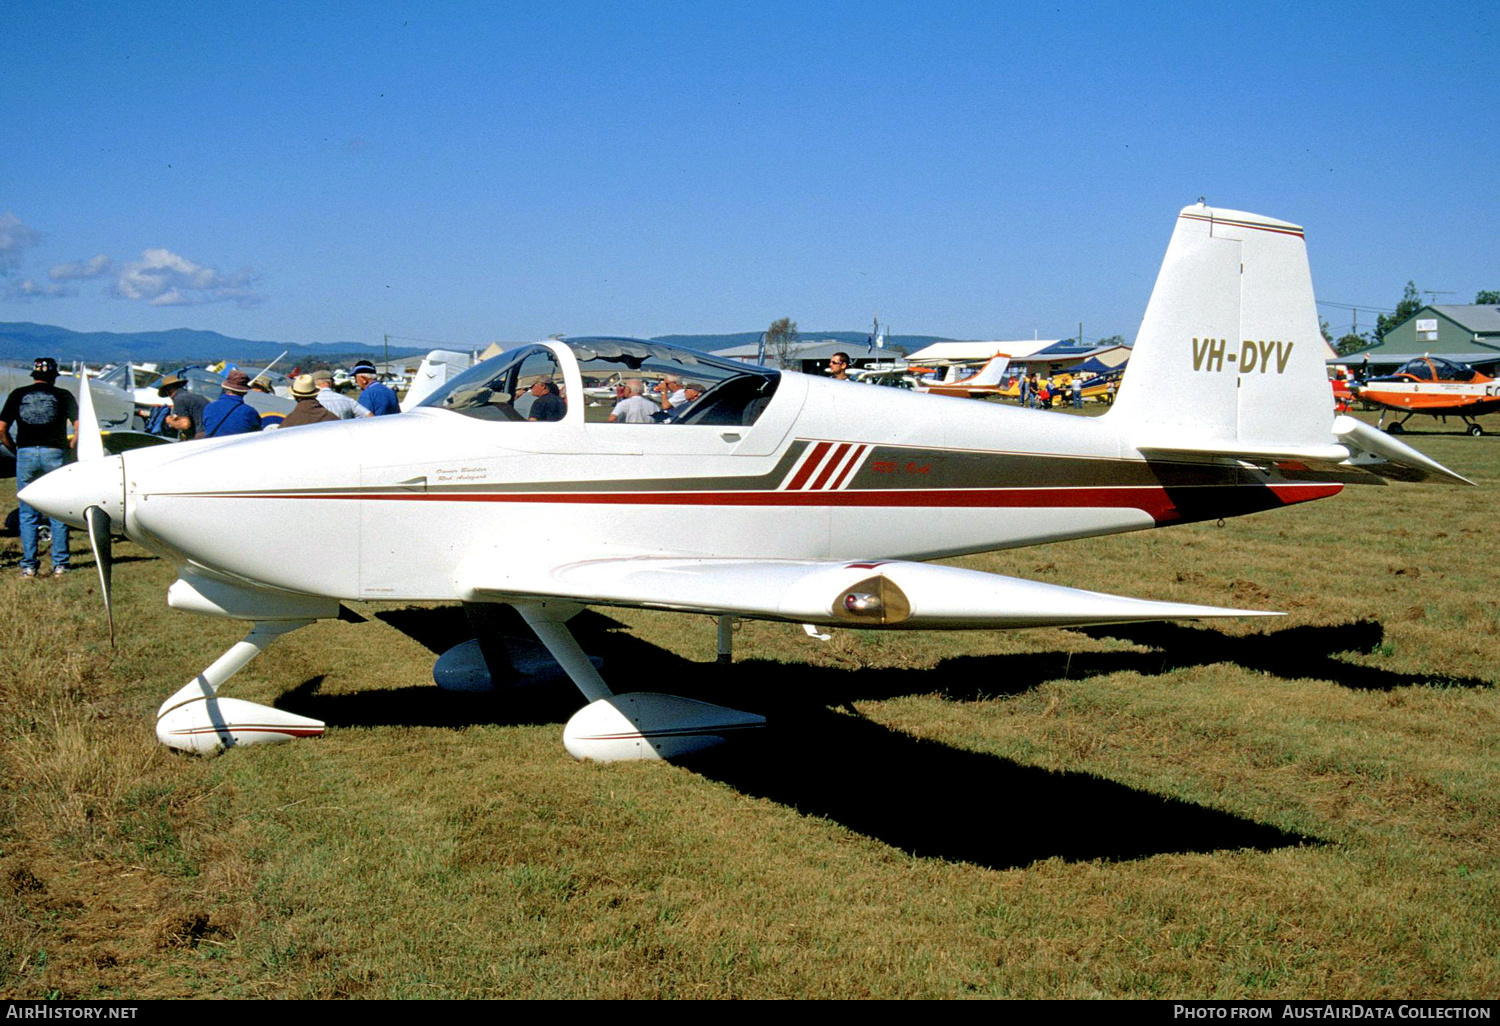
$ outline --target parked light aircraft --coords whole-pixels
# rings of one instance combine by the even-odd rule
[[[1180,212],[1116,405],[1104,417],[1082,418],[926,396],[744,365],[657,343],[611,338],[560,339],[519,347],[471,367],[402,416],[330,423],[81,460],[30,485],[23,498],[48,514],[89,527],[109,608],[110,534],[121,533],[178,565],[167,603],[177,609],[250,621],[250,634],[161,705],[156,733],[165,744],[192,751],[321,734],[322,722],[217,694],[222,683],[280,635],[321,618],[338,617],[342,600],[442,600],[513,605],[588,702],[565,726],[564,744],[574,756],[599,760],[678,757],[764,723],[760,716],[664,694],[615,694],[566,626],[584,605],[632,606],[719,615],[722,652],[735,616],[864,629],[988,629],[1273,614],[1107,595],[922,562],[939,557],[1235,516],[1332,496],[1346,483],[1392,476],[1468,482],[1396,439],[1331,410],[1302,228],[1279,220],[1198,205]],[[587,419],[582,382],[615,374],[677,375],[706,389],[679,420],[668,424],[597,423]],[[435,675],[501,679],[508,668],[484,636],[439,658]],[[562,384],[567,413],[557,422],[521,420],[512,403],[538,381]],[[283,546],[291,523],[303,548],[342,553],[339,561],[263,560],[263,553]],[[235,544],[224,544],[223,524],[235,524]]]
[[[968,376],[951,380],[934,381],[918,380],[915,387],[918,391],[931,395],[968,398],[984,398],[1001,393],[1004,387],[1002,381],[1010,361],[1006,356],[998,355],[989,359],[985,364]]]
[[[1442,418],[1453,416],[1461,418],[1471,436],[1482,436],[1483,430],[1472,418],[1500,410],[1500,380],[1486,375],[1465,364],[1431,356],[1412,358],[1393,375],[1376,377],[1349,387],[1359,399],[1383,408],[1379,424],[1383,424],[1388,410],[1406,414],[1401,420],[1393,422],[1386,430],[1393,434],[1403,433],[1406,422],[1419,413]]]

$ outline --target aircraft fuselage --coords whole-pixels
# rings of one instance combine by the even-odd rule
[[[571,554],[717,556],[810,559],[927,559],[1241,514],[1334,494],[1342,486],[1295,470],[1255,469],[1225,461],[1149,461],[1123,443],[1108,420],[937,398],[786,373],[771,405],[753,426],[587,423],[579,410],[558,422],[486,422],[433,408],[393,417],[331,423],[132,453],[72,472],[108,474],[94,501],[120,483],[112,507],[130,538],[196,571],[337,599],[452,599],[460,566],[512,552],[517,563],[566,561]]]

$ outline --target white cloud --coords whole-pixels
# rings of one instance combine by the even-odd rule
[[[142,252],[140,260],[122,266],[113,288],[115,295],[125,299],[144,300],[154,306],[198,305],[220,302],[234,302],[242,307],[254,306],[266,298],[254,288],[254,275],[248,268],[227,276],[213,268],[197,264],[165,249],[150,249]]]
[[[41,234],[25,224],[10,211],[0,215],[0,274],[9,274],[19,269],[26,249],[36,245],[41,241]]]
[[[36,298],[55,298],[68,297],[77,295],[77,288],[54,284],[40,284],[29,278],[9,285],[5,290],[4,298],[11,301],[28,302]]]
[[[49,277],[55,281],[94,279],[108,273],[113,268],[113,263],[107,255],[100,254],[88,260],[54,266],[49,272]]]

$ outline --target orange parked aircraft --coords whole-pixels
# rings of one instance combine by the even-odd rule
[[[1468,365],[1432,356],[1412,358],[1393,375],[1372,378],[1355,388],[1359,398],[1383,408],[1379,426],[1383,426],[1387,410],[1405,413],[1405,417],[1386,428],[1389,434],[1403,433],[1405,423],[1414,415],[1423,414],[1444,418],[1455,415],[1464,422],[1470,435],[1481,436],[1485,431],[1471,418],[1500,410],[1500,380],[1484,375]]]

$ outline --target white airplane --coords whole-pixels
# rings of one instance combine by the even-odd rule
[[[85,459],[31,484],[22,498],[49,514],[89,528],[109,606],[110,532],[121,533],[178,565],[169,606],[252,623],[248,636],[161,705],[156,733],[165,744],[192,751],[321,734],[323,722],[217,694],[221,684],[279,636],[318,619],[338,617],[342,600],[450,601],[513,605],[588,702],[566,725],[563,743],[575,757],[602,760],[679,757],[765,723],[759,716],[666,694],[615,694],[566,626],[585,605],[633,606],[719,615],[721,654],[734,617],[866,629],[991,629],[1274,614],[1113,596],[922,562],[948,556],[1242,515],[1334,495],[1349,481],[1381,482],[1381,475],[1470,483],[1385,433],[1332,413],[1302,229],[1284,221],[1197,205],[1180,212],[1116,405],[1102,418],[1067,418],[770,370],[650,342],[608,338],[559,339],[520,347],[473,366],[402,416],[338,422]],[[701,383],[706,391],[676,422],[638,425],[595,421],[582,400],[584,380],[643,373]],[[511,669],[486,636],[441,656],[435,677],[493,683]],[[561,384],[567,410],[557,421],[523,420],[511,404],[545,381]],[[333,565],[262,559],[294,523],[302,547],[343,554]]]

